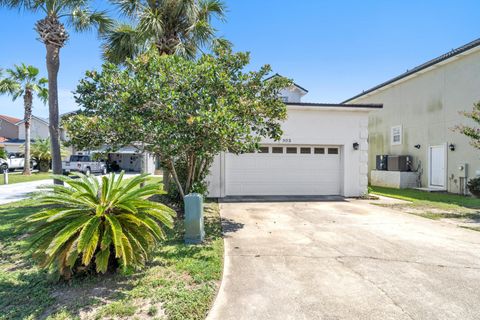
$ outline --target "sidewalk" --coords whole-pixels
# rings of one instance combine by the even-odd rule
[[[0,205],[21,200],[28,198],[29,194],[36,191],[39,186],[44,185],[51,184],[53,183],[51,179],[44,180],[40,180],[29,182],[18,183],[6,185],[0,185]]]

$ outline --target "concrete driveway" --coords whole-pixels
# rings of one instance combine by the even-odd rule
[[[225,267],[223,280],[217,299],[207,319],[447,319],[480,319],[480,232],[463,229],[449,224],[410,215],[372,205],[362,200],[329,202],[267,203],[236,203],[220,204],[225,233]]]

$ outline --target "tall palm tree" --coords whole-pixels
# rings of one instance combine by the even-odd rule
[[[35,23],[35,29],[39,35],[39,40],[46,46],[46,63],[48,74],[48,85],[49,95],[48,99],[49,107],[49,129],[51,140],[53,162],[52,166],[54,174],[61,174],[62,170],[60,146],[60,135],[58,101],[58,85],[57,81],[60,64],[60,49],[64,47],[69,37],[68,33],[62,20],[78,32],[88,31],[95,28],[101,33],[106,31],[111,25],[111,21],[104,11],[91,11],[88,6],[90,0],[0,0],[0,6],[22,9],[40,13],[45,17]],[[56,179],[55,183],[62,183]]]
[[[48,91],[45,86],[48,81],[46,78],[38,78],[39,70],[33,66],[22,64],[20,65],[15,65],[13,69],[6,69],[7,77],[0,79],[0,94],[7,94],[11,95],[14,102],[18,97],[23,97],[24,103],[24,120],[25,134],[24,155],[25,157],[23,175],[31,175],[30,158],[30,129],[32,114],[33,95],[36,93],[37,97],[41,99],[43,103],[46,103],[48,96]]]
[[[105,36],[104,54],[107,60],[116,63],[122,63],[127,58],[131,58],[152,46],[156,47],[160,54],[175,54],[191,58],[195,56],[198,50],[214,42],[226,42],[226,40],[216,38],[214,29],[211,23],[213,16],[223,21],[225,13],[225,4],[219,0],[112,0],[119,8],[122,14],[129,18],[134,24],[119,23],[109,32]]]

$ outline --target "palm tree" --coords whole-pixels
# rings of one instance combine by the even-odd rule
[[[24,103],[24,118],[25,134],[24,155],[25,157],[23,175],[31,175],[30,160],[30,128],[32,113],[33,94],[36,93],[37,97],[41,99],[43,103],[46,103],[48,96],[48,91],[45,86],[48,82],[46,78],[42,78],[38,79],[39,69],[29,65],[22,64],[20,65],[15,65],[13,69],[7,69],[6,72],[8,76],[0,80],[0,94],[7,94],[11,95],[14,102],[18,97],[23,97]]]
[[[38,168],[40,172],[48,172],[50,168],[51,160],[52,162],[51,146],[50,139],[38,139],[33,142],[31,146],[31,155],[34,160],[38,163]],[[61,157],[65,157],[68,153],[65,147],[61,144]]]
[[[114,0],[111,1],[119,7],[121,13],[131,20],[134,24],[119,23],[104,35],[105,42],[104,47],[104,56],[108,61],[119,64],[123,63],[128,58],[133,58],[153,46],[158,50],[159,54],[178,55],[189,58],[194,58],[198,50],[205,46],[216,43],[223,44],[229,44],[227,40],[215,37],[215,30],[210,22],[213,17],[224,21],[226,7],[222,1],[218,0]],[[168,170],[164,168],[164,186],[168,188],[170,175]],[[142,174],[145,167],[145,151],[141,154]]]
[[[48,74],[48,85],[49,95],[48,99],[49,107],[49,128],[51,140],[53,163],[53,172],[56,174],[61,174],[62,170],[60,146],[60,135],[58,101],[58,85],[57,80],[60,63],[60,50],[68,40],[69,36],[64,24],[60,21],[63,20],[77,32],[87,31],[95,28],[101,33],[105,32],[111,25],[111,21],[106,15],[105,11],[91,11],[88,7],[89,0],[0,0],[0,6],[22,9],[41,13],[45,16],[35,24],[35,29],[39,35],[39,40],[46,46],[46,63]],[[61,181],[55,180],[56,183],[62,183]]]
[[[104,54],[107,60],[116,63],[122,63],[127,58],[132,58],[146,49],[155,46],[160,54],[176,54],[186,57],[193,58],[199,49],[214,42],[226,42],[226,40],[215,38],[215,30],[210,23],[213,16],[223,21],[225,12],[225,4],[219,0],[163,0],[159,1],[145,0],[112,0],[118,6],[122,14],[130,18],[134,25],[119,23],[109,32],[105,36]]]

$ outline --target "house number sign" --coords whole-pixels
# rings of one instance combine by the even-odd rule
[[[282,143],[291,143],[292,141],[292,139],[288,138],[283,138],[282,141]]]

